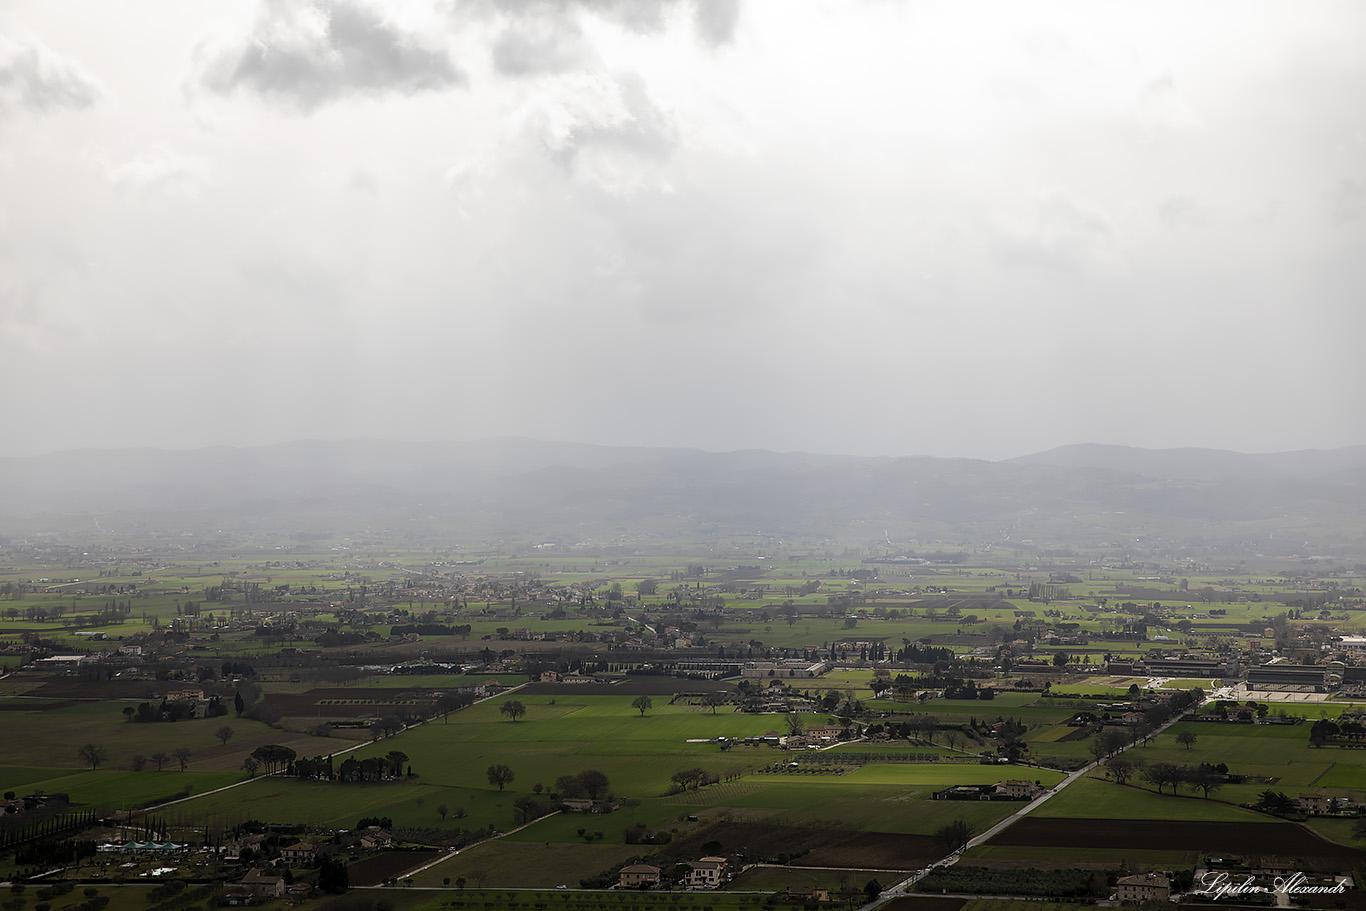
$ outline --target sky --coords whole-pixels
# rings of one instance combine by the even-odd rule
[[[502,435],[620,445],[1000,458],[1081,442],[1264,452],[1366,444],[1366,5],[1355,2],[894,2],[890,0],[328,0],[144,0],[5,0],[0,26],[0,456],[82,448],[249,446],[309,438],[477,439]]]

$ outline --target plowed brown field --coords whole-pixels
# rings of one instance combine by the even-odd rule
[[[1290,857],[1329,857],[1347,859],[1360,863],[1366,860],[1366,851],[1326,841],[1301,826],[1288,822],[1271,822],[1254,824],[1220,821],[1117,820],[1097,818],[1040,818],[1026,817],[991,839],[990,844],[1022,846],[1184,850],[1224,852],[1233,854]]]

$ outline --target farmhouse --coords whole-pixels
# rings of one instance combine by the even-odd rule
[[[1029,780],[1003,780],[993,785],[956,785],[931,793],[932,799],[947,800],[1032,800],[1047,790]]]
[[[1120,878],[1117,882],[1115,900],[1124,903],[1140,903],[1150,901],[1170,901],[1170,882],[1167,877],[1154,873],[1147,873]]]
[[[826,742],[839,740],[847,728],[843,726],[835,725],[828,725],[824,726],[814,726],[807,729],[805,733],[809,740]]]
[[[165,698],[167,702],[194,702],[203,701],[205,697],[204,692],[202,688],[186,688],[181,690],[167,691]]]
[[[621,868],[618,886],[622,888],[639,888],[643,886],[657,885],[660,880],[660,868],[646,864],[634,864]]]
[[[1321,793],[1300,793],[1294,802],[1299,811],[1309,816],[1322,816],[1329,815],[1332,811],[1332,803],[1326,795]]]
[[[806,886],[792,886],[787,889],[786,895],[789,900],[800,902],[826,902],[830,900],[829,891],[825,889]]]
[[[998,798],[1032,800],[1046,790],[1040,786],[1027,780],[1007,780],[996,783],[995,788],[995,794]]]
[[[689,863],[690,870],[685,881],[687,886],[702,888],[715,888],[725,881],[727,869],[727,862],[725,858],[713,856],[707,856]]]
[[[293,866],[311,864],[317,859],[317,848],[315,844],[302,842],[281,849],[280,854],[283,860]]]
[[[285,885],[283,877],[263,874],[258,868],[252,868],[240,882],[227,885],[225,897],[229,904],[248,904],[255,900],[275,898],[284,895]],[[240,899],[247,897],[246,902]]]
[[[362,847],[370,849],[391,847],[393,843],[393,836],[388,832],[372,826],[360,838],[358,843]]]

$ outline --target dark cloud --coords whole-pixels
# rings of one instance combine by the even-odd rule
[[[104,96],[98,83],[79,63],[56,54],[31,35],[0,35],[0,112],[14,104],[41,113],[64,109],[84,109],[93,105]]]
[[[358,0],[332,0],[301,6],[283,0],[269,0],[250,34],[235,46],[209,56],[202,78],[207,87],[225,94],[240,88],[308,110],[349,95],[395,92],[407,95],[463,84],[465,77],[446,52],[421,46],[417,37],[385,19],[383,13]]]

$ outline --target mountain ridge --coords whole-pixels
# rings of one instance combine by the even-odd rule
[[[49,528],[76,535],[96,526],[109,534],[194,534],[225,528],[255,534],[334,534],[381,529],[414,540],[727,535],[759,533],[852,539],[870,536],[903,540],[1120,542],[1155,538],[1187,542],[1251,542],[1285,538],[1343,546],[1363,543],[1359,517],[1366,508],[1366,447],[1249,456],[1213,450],[1142,450],[1131,447],[1071,446],[997,462],[924,456],[869,457],[748,450],[718,453],[679,448],[620,447],[501,438],[467,443],[404,443],[384,440],[304,441],[265,447],[212,447],[196,450],[81,450],[42,456],[0,458],[0,531],[16,535]]]
[[[1291,478],[1303,480],[1366,470],[1366,446],[1351,446],[1328,450],[1299,450],[1268,453],[1243,453],[1235,451],[1189,447],[1154,449],[1106,444],[1083,443],[1066,445],[1004,460],[1011,463],[1101,468],[1169,479],[1213,480]]]

